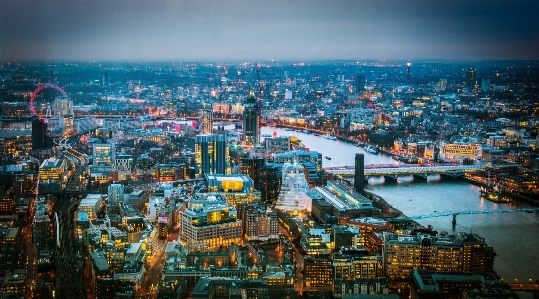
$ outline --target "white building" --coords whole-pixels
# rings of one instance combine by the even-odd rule
[[[304,166],[295,161],[293,164],[289,163],[285,163],[283,166],[282,175],[282,184],[280,193],[276,203],[276,209],[288,211],[312,210],[312,202],[310,197],[306,193],[309,187],[305,177]]]
[[[457,143],[442,143],[440,149],[440,158],[444,160],[457,161],[462,162],[466,159],[469,159],[473,161],[478,161],[482,159],[482,147],[480,144],[476,144],[456,142]]]

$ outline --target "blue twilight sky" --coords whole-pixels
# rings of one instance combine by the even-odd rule
[[[491,60],[496,59],[539,59],[539,1],[535,0],[465,0],[285,0],[19,0],[0,0],[0,59],[31,59],[60,60],[83,59],[108,60],[263,60],[373,59],[380,60],[413,59]]]

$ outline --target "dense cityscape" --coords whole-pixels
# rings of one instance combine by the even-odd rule
[[[0,60],[0,298],[386,298],[537,298],[539,291],[538,252],[534,238],[539,232],[539,159],[537,155],[539,117],[539,70],[536,61],[447,62],[443,61],[363,61],[151,62],[45,62]]]

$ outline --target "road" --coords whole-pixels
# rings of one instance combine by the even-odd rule
[[[73,215],[75,208],[80,202],[80,198],[60,198],[56,206],[55,211],[61,217],[60,226],[60,248],[56,246],[56,232],[54,238],[54,243],[57,248],[56,257],[56,284],[57,298],[86,298],[83,276],[83,260],[81,255],[82,247],[75,235],[74,228]]]
[[[290,241],[294,250],[294,254],[295,258],[294,259],[296,263],[296,267],[294,279],[294,287],[295,291],[300,292],[304,290],[303,283],[303,276],[302,272],[304,267],[304,257],[296,247],[296,246],[293,241],[292,243],[293,237],[280,222],[279,223],[279,231],[282,235],[287,237]]]
[[[149,267],[146,271],[141,288],[137,291],[137,296],[141,296],[144,298],[156,298],[157,294],[157,286],[161,280],[162,275],[162,271],[165,260],[165,253],[167,242],[166,240],[159,240],[154,253],[151,261],[148,266]]]

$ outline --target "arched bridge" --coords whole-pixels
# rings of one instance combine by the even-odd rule
[[[487,167],[482,165],[460,165],[456,166],[424,166],[402,167],[392,167],[370,168],[364,168],[364,174],[366,177],[373,176],[387,176],[410,175],[424,175],[445,174],[449,174],[453,175],[458,174],[471,173],[484,172]],[[355,171],[354,167],[341,167],[337,168],[324,168],[325,171],[334,175],[345,176],[354,176]]]

